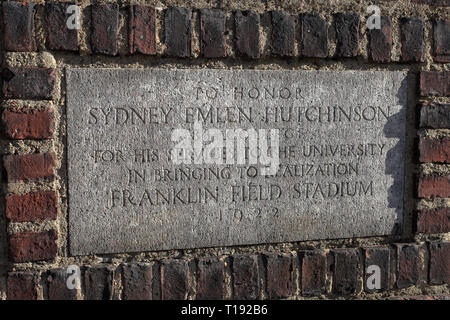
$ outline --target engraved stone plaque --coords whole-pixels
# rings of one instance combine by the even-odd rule
[[[359,237],[394,234],[402,224],[404,184],[405,132],[407,98],[407,72],[377,71],[269,71],[243,70],[68,69],[66,73],[67,87],[67,140],[70,250],[72,254],[112,253],[238,245]]]

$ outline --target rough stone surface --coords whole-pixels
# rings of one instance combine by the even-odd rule
[[[260,16],[258,13],[251,11],[237,11],[235,15],[235,29],[236,48],[239,54],[245,57],[251,58],[255,59],[260,58],[260,51],[259,47],[260,41],[260,34],[259,30],[260,22]]]
[[[45,3],[45,9],[46,13],[45,17],[45,21],[47,32],[47,47],[51,50],[57,50],[78,51],[79,47],[78,38],[78,30],[75,28],[71,29],[67,27],[67,23],[70,16],[67,12],[67,8],[72,5],[74,5],[74,2],[63,3],[59,2],[55,3]]]
[[[317,14],[312,14],[306,13],[301,15],[301,24],[300,22],[301,30],[301,45],[300,54],[305,57],[326,58],[328,55],[328,25],[326,20],[322,18]]]
[[[131,5],[129,8],[129,41],[130,53],[140,53],[150,55],[156,55],[156,11],[153,7],[142,5]]]
[[[191,56],[192,37],[191,14],[191,9],[174,7],[166,9],[164,22],[165,26],[165,39],[166,49],[165,54],[168,56],[183,58]]]
[[[74,70],[67,71],[69,197],[71,254],[125,252],[264,243],[393,234],[396,223],[402,223],[406,93],[406,72],[310,72],[306,71],[126,70]],[[194,117],[204,129],[266,129],[279,129],[280,165],[275,176],[263,176],[263,158],[242,160],[238,165],[234,156],[228,164],[204,164],[205,158],[194,160],[203,164],[176,164],[168,158],[175,143],[171,139],[172,129],[184,129],[191,137]],[[319,114],[317,105],[327,109]],[[287,119],[289,110],[293,110],[291,119]],[[333,163],[343,163],[339,170]],[[282,107],[284,121],[279,120]]]
[[[225,15],[224,11],[220,10],[206,9],[200,9],[200,25],[201,43],[200,45],[201,55],[206,58],[220,58],[226,56],[225,37]]]

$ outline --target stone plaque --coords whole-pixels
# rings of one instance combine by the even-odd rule
[[[180,70],[107,69],[67,69],[67,110],[69,217],[70,249],[72,254],[112,253],[285,242],[305,240],[359,237],[394,234],[402,223],[403,207],[405,136],[407,89],[407,72],[329,71]]]

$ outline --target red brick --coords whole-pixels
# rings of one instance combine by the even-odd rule
[[[170,260],[162,263],[161,268],[161,295],[162,300],[186,300],[188,295],[188,263],[183,260]]]
[[[219,258],[203,258],[198,261],[198,270],[197,293],[197,299],[203,300],[207,300],[212,299],[219,300],[224,298],[225,291],[224,288],[224,260]]]
[[[67,285],[68,275],[66,269],[56,269],[48,271],[46,279],[47,285],[48,291],[47,289],[48,300],[77,300],[77,296],[79,291],[78,289],[69,289]]]
[[[434,61],[439,62],[446,63],[450,62],[450,20],[435,19],[433,22],[433,51]]]
[[[303,57],[326,58],[328,55],[328,25],[326,20],[322,18],[316,13],[306,13],[301,15],[300,23],[301,29],[300,53]]]
[[[430,234],[445,233],[450,232],[450,208],[438,208],[434,209],[429,209],[419,210],[417,213],[417,232],[422,233]]]
[[[445,198],[450,197],[450,176],[424,176],[419,178],[418,189],[418,198],[429,198],[440,197]]]
[[[200,48],[202,57],[209,58],[219,58],[226,57],[225,36],[225,14],[222,10],[208,9],[200,9]]]
[[[327,265],[326,252],[319,250],[314,250],[312,251],[300,252],[299,255],[301,270],[301,283],[302,295],[307,296],[314,296],[319,295],[325,293],[326,287],[326,281]]]
[[[433,162],[450,163],[450,137],[444,137],[440,139],[436,138],[420,137],[419,144],[419,150],[420,154],[419,161],[422,162]]]
[[[450,242],[434,242],[430,244],[430,273],[429,275],[430,283],[434,285],[446,284],[450,284]]]
[[[280,57],[291,57],[295,55],[295,34],[296,32],[295,27],[296,21],[295,17],[286,12],[282,11],[271,11],[272,25],[272,55]]]
[[[356,290],[359,273],[360,262],[360,258],[357,249],[337,249],[333,250],[334,260],[333,285],[332,289],[334,293],[339,294],[353,294]]]
[[[242,56],[254,59],[260,58],[260,51],[259,47],[260,43],[260,35],[259,31],[260,23],[260,15],[253,11],[238,11],[235,15],[235,23],[236,29],[235,33],[236,47],[238,54]]]
[[[18,222],[38,221],[42,221],[47,219],[52,220],[56,219],[57,215],[58,207],[57,194],[53,191],[41,191],[39,192],[33,192],[22,195],[11,194],[6,196],[5,212],[9,221]]]
[[[70,16],[67,12],[67,8],[71,5],[74,5],[74,2],[53,2],[45,4],[45,22],[47,33],[47,42],[46,40],[47,47],[51,50],[55,50],[78,51],[79,47],[78,36],[78,29],[69,29],[67,26],[67,21]]]
[[[20,109],[12,108],[8,108],[3,111],[2,116],[2,123],[5,136],[10,139],[49,139],[53,137],[54,131],[54,115],[53,110],[45,109],[38,109],[24,108]]]
[[[148,55],[156,55],[156,11],[153,7],[142,5],[131,5],[129,8],[129,46],[131,55],[136,52]]]
[[[450,129],[450,104],[432,103],[427,104],[420,105],[420,127],[427,127],[437,129],[443,128],[446,129]]]
[[[380,20],[381,20],[381,29],[368,29],[368,47],[369,59],[374,62],[383,63],[387,63],[391,61],[392,37],[392,30],[391,19],[390,17],[382,16]]]
[[[29,51],[37,51],[35,37],[34,27],[35,3],[18,2],[14,2],[3,2],[4,48],[5,51],[18,51],[22,52]]]
[[[5,98],[14,99],[45,99],[50,100],[55,98],[56,94],[56,74],[55,69],[34,67],[10,67],[2,70],[3,86],[3,93]]]
[[[450,96],[450,71],[439,72],[427,71],[422,71],[420,74],[420,92],[421,96]]]
[[[259,296],[259,292],[260,288],[259,283],[260,273],[260,269],[258,261],[258,256],[254,255],[238,255],[233,257],[233,265],[232,267],[234,299],[245,300],[256,300]]]
[[[364,270],[364,287],[366,292],[373,292],[378,290],[382,291],[384,290],[388,290],[390,286],[390,251],[389,247],[370,247],[362,249],[364,250],[365,265]],[[372,265],[374,265],[380,268],[380,289],[371,289],[367,287],[367,280],[372,275],[367,273],[367,268]]]
[[[191,47],[192,37],[191,14],[191,9],[174,7],[166,9],[164,21],[165,25],[165,42],[166,46],[165,55],[169,56],[183,58],[192,56]]]
[[[7,300],[38,300],[38,272],[26,271],[24,272],[12,272],[8,273],[7,282]]]
[[[268,299],[276,299],[285,298],[291,296],[295,293],[294,262],[292,256],[289,254],[267,254],[265,256],[267,269],[266,280],[266,285],[267,295]]]
[[[338,13],[334,15],[334,20],[336,32],[336,56],[343,58],[353,57],[357,56],[359,48],[359,36],[360,18],[358,14],[350,13]]]
[[[149,264],[130,264],[123,266],[123,300],[152,300],[152,266]]]
[[[398,288],[405,288],[414,285],[419,281],[421,269],[421,264],[418,245],[412,244],[397,244],[397,262],[398,266],[397,285]]]
[[[111,300],[113,295],[113,287],[114,269],[110,266],[105,266],[101,265],[103,266],[87,267],[84,271],[84,296],[85,300]]]
[[[55,174],[55,153],[33,153],[35,154],[15,155],[5,155],[3,161],[7,179],[8,182],[25,181],[35,180],[45,178],[53,178]]]
[[[119,21],[119,11],[117,3],[109,3],[107,4],[98,4],[92,5],[92,14],[91,23],[92,27],[91,42],[92,52],[113,56],[117,54],[118,48],[117,43],[118,39]]]
[[[10,257],[12,261],[18,263],[34,261],[55,259],[57,252],[57,243],[56,245],[57,235],[56,231],[53,230],[39,233],[28,232],[18,233],[10,235],[9,242]]]
[[[424,23],[423,19],[417,18],[402,18],[399,20],[400,24],[401,50],[401,62],[423,62],[425,54],[425,30]]]

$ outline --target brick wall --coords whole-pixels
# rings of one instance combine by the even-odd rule
[[[382,17],[380,30],[366,30],[368,1],[355,4],[349,1],[318,4],[268,1],[255,4],[251,1],[232,1],[226,6],[214,1],[192,1],[192,7],[182,8],[183,1],[163,1],[163,7],[155,7],[154,0],[135,5],[81,1],[81,29],[70,30],[66,26],[68,2],[29,3],[10,1],[2,3],[2,107],[1,146],[3,169],[2,205],[0,211],[0,299],[7,299],[258,299],[275,299],[319,296],[323,298],[348,297],[371,298],[428,296],[438,298],[449,295],[450,269],[450,17],[448,0],[378,1]],[[65,90],[64,67],[203,68],[300,69],[335,70],[408,70],[417,81],[416,107],[410,128],[414,143],[407,175],[414,190],[406,195],[410,210],[406,215],[405,230],[398,236],[304,242],[283,244],[78,257],[69,254],[65,132]],[[381,267],[381,290],[367,289],[365,267],[374,264]],[[75,264],[81,269],[81,289],[67,290],[67,268]]]

